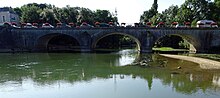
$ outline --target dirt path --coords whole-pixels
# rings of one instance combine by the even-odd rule
[[[193,62],[198,63],[202,69],[220,69],[220,62],[212,60],[202,58],[194,57],[187,56],[175,55],[165,54],[161,54],[159,55],[163,56],[176,59],[180,59]]]

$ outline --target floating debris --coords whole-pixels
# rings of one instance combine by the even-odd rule
[[[182,69],[182,67],[180,66],[178,66],[177,69]]]

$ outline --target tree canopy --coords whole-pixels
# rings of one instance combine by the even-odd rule
[[[150,21],[150,17],[151,18],[156,15],[157,15],[158,11],[157,12],[158,7],[157,0],[154,0],[154,2],[151,8],[152,9],[147,10],[149,11],[144,11],[143,15],[141,15],[140,20],[142,22],[149,22]]]
[[[48,4],[44,4],[30,3],[31,4],[27,4],[20,7],[14,8],[14,11],[20,16],[21,22],[23,22],[28,23],[26,22],[34,23],[32,22],[42,23],[47,22],[53,25],[57,25],[55,24],[59,22],[65,23],[69,23],[72,22],[77,24],[81,24],[82,22],[86,22],[90,24],[93,24],[98,21],[99,22],[112,22],[117,23],[117,17],[113,15],[107,10],[99,10],[93,11],[87,8],[79,7],[70,7],[69,5],[65,6],[67,7],[59,8],[53,5]]]
[[[166,9],[160,13],[159,14],[156,10],[152,11],[155,5],[156,4],[153,4],[151,9],[143,12],[143,13],[140,18],[140,22],[143,23],[151,21],[153,24],[157,24],[157,23],[162,21],[168,23],[166,24],[170,24],[173,22],[177,22],[181,23],[188,22],[192,22],[193,25],[195,25],[198,20],[204,20],[202,19],[213,20],[219,23],[220,19],[220,0],[215,0],[214,2],[210,0],[185,0],[185,2],[179,7],[176,5],[172,5],[167,9]],[[158,0],[153,0],[156,1]],[[155,8],[157,8],[156,6]],[[156,11],[156,15],[155,13]]]

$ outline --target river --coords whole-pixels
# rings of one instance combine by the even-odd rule
[[[156,54],[140,54],[135,52],[121,51],[123,52],[111,53],[34,53],[10,54],[4,53],[0,54],[0,98],[74,98],[146,98],[219,98],[220,94],[220,70],[206,70],[202,69],[195,63],[162,57]],[[144,59],[148,66],[132,66],[133,63],[143,60]]]

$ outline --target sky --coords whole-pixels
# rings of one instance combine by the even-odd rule
[[[112,13],[114,13],[116,8],[117,12],[118,15],[117,15],[119,23],[123,22],[128,23],[132,23],[139,22],[140,18],[140,15],[144,13],[142,12],[150,9],[152,5],[154,0],[0,0],[0,7],[19,7],[25,4],[32,3],[45,3],[54,5],[57,7],[66,7],[64,6],[69,5],[72,7],[77,7],[75,6],[88,8],[94,11],[97,9],[105,10],[109,10]],[[179,6],[184,3],[185,0],[158,0],[158,11],[161,12],[168,8],[169,6],[174,5],[179,5]]]

